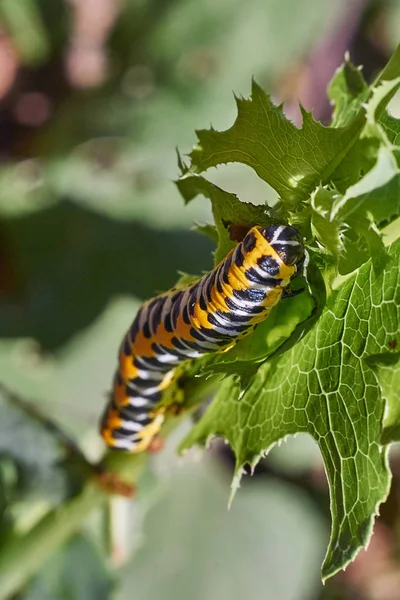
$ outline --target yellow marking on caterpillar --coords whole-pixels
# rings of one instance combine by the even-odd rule
[[[147,449],[150,443],[153,439],[160,431],[163,422],[165,417],[163,408],[162,412],[158,412],[155,416],[153,421],[142,429],[140,432],[138,432],[139,441],[135,442],[135,447],[130,451],[133,453],[138,453],[143,451]]]
[[[229,312],[229,309],[222,294],[218,291],[216,286],[214,286],[211,293],[211,304],[213,309],[216,309],[211,312],[216,312],[216,310],[219,310],[223,312]]]
[[[193,315],[194,324],[195,328],[200,329],[198,328],[203,327],[207,329],[211,329],[213,328],[212,324],[208,321],[208,316],[209,312],[203,310],[198,302],[196,302]]]
[[[170,370],[172,371],[167,372],[165,376],[161,382],[158,387],[158,390],[161,391],[165,390],[171,383],[174,378],[175,373],[175,369]]]

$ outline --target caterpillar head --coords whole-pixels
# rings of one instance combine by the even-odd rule
[[[264,228],[260,228],[260,232],[263,237],[286,266],[296,266],[296,274],[298,274],[302,269],[305,257],[305,251],[302,237],[298,231],[292,227],[287,225],[274,225]]]
[[[256,262],[257,267],[262,270],[267,278],[271,278],[282,281],[282,285],[287,285],[288,281],[302,272],[305,258],[305,250],[302,238],[298,231],[291,226],[281,225],[273,225],[268,227],[254,226],[247,234],[243,240],[242,245],[242,251],[248,263]]]

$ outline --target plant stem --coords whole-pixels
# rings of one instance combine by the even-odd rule
[[[94,479],[89,479],[80,493],[56,509],[51,511],[28,532],[24,534],[13,535],[4,546],[0,554],[0,600],[7,600],[22,588],[25,583],[34,575],[44,562],[50,558],[64,542],[79,529],[89,513],[107,502],[109,495]],[[147,452],[135,455],[122,453],[110,452],[106,457],[103,463],[109,471],[130,484],[135,484],[146,466],[148,458]],[[197,381],[190,391],[190,403],[194,408],[215,390],[215,379]],[[169,434],[189,413],[185,412],[181,416],[168,419],[165,428],[163,426],[163,437]]]
[[[26,534],[13,536],[4,547],[0,555],[0,600],[6,600],[20,589],[26,582],[57,549],[64,542],[78,529],[91,511],[106,502],[110,496],[93,481],[88,481],[81,493],[58,508],[50,512]],[[126,455],[120,456],[121,464],[126,462],[124,470],[129,466],[132,484],[136,480],[144,468],[147,461],[147,454],[132,456]]]

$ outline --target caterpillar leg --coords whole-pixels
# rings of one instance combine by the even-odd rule
[[[289,288],[285,288],[282,293],[282,299],[285,299],[296,296],[304,291],[304,288],[299,289],[297,290],[293,290]]]
[[[160,452],[160,451],[164,449],[165,444],[164,439],[161,435],[156,435],[151,441],[149,444],[147,448],[147,452],[151,454]]]

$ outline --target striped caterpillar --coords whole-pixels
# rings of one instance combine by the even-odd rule
[[[160,430],[164,417],[164,408],[158,406],[163,392],[171,383],[175,368],[183,361],[190,358],[197,358],[207,353],[227,350],[238,340],[252,331],[256,325],[267,317],[271,309],[283,298],[293,294],[286,289],[291,279],[302,271],[305,256],[305,252],[301,236],[293,227],[281,225],[274,225],[265,228],[258,226],[251,228],[240,243],[212,271],[184,289],[169,291],[143,304],[122,342],[119,355],[119,366],[115,376],[112,394],[101,423],[101,433],[108,447],[136,453],[146,450]]]

